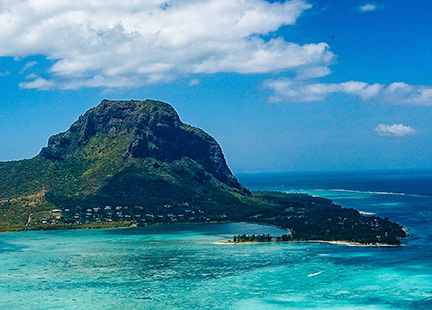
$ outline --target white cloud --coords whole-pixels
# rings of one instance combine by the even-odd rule
[[[370,12],[378,10],[381,7],[375,4],[368,3],[359,7],[358,8],[359,11],[364,12]]]
[[[49,71],[51,76],[47,81],[51,88],[73,89],[83,87],[133,87],[148,83],[166,81],[196,73],[234,72],[243,74],[295,70],[307,76],[323,76],[334,56],[326,43],[298,45],[279,37],[267,41],[261,37],[277,31],[283,25],[294,25],[299,16],[312,6],[305,1],[297,0],[270,3],[264,0],[128,0],[121,1],[107,0],[20,0],[0,0],[0,43],[0,56],[10,56],[17,59],[31,55],[45,55],[47,59],[56,61]],[[22,87],[34,87],[42,82],[37,78],[33,84],[23,82]]]
[[[359,97],[363,100],[372,100],[375,102],[391,104],[406,104],[432,106],[432,86],[410,85],[400,82],[396,82],[389,85],[381,84],[369,84],[364,82],[352,81],[341,83],[309,83],[306,81],[301,81],[294,79],[283,78],[278,80],[268,80],[263,84],[274,93],[270,97],[270,102],[305,102],[322,101],[326,99],[328,95],[338,93]]]
[[[35,81],[27,82],[22,82],[18,85],[22,88],[27,89],[33,89],[46,90],[51,89],[54,87],[54,83],[45,79],[39,77],[34,80]]]
[[[26,81],[27,80],[32,80],[33,78],[33,80],[38,78],[38,75],[34,73],[31,73],[25,76]]]
[[[389,125],[385,124],[379,124],[375,129],[376,134],[380,136],[389,137],[402,137],[415,134],[416,130],[411,127],[400,124]]]
[[[36,65],[38,63],[35,61],[30,61],[32,62],[27,62],[24,66],[20,73],[22,73],[27,70],[27,69],[32,67]]]
[[[322,77],[331,74],[331,70],[326,66],[317,66],[313,67],[307,67],[299,68],[296,72],[296,79],[300,80],[304,80],[309,79]]]
[[[6,71],[4,72],[0,72],[0,77],[2,77],[10,75],[12,73],[10,71]]]
[[[195,86],[200,84],[200,80],[198,79],[192,79],[188,85],[189,86]]]

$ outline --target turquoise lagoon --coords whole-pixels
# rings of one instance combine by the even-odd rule
[[[300,181],[295,182],[298,176],[288,175],[267,175],[241,176],[241,181],[253,189],[270,189],[310,193],[330,198],[342,205],[392,218],[405,226],[412,235],[404,241],[405,246],[396,248],[386,247],[353,247],[338,245],[312,243],[218,244],[220,240],[231,239],[233,234],[246,233],[263,233],[280,234],[284,232],[276,228],[245,223],[178,225],[123,229],[25,232],[0,234],[0,309],[396,309],[432,309],[432,196],[425,192],[413,190],[414,181],[406,182],[406,191],[391,191],[388,179],[385,190],[377,186],[377,176],[368,176],[371,181],[369,187],[359,181],[367,178],[354,174],[348,180],[344,174],[337,176],[317,184],[318,176],[303,175]],[[406,174],[391,177],[399,187]],[[413,175],[417,181],[421,176]]]

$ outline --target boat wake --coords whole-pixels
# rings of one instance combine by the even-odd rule
[[[307,277],[313,277],[318,275],[322,273],[322,271],[317,272],[312,274],[307,275]]]

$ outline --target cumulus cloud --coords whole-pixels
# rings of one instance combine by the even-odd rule
[[[39,77],[34,80],[30,82],[22,82],[18,85],[22,88],[27,89],[32,89],[47,90],[52,88],[53,86],[53,82],[47,80]]]
[[[270,3],[264,0],[126,0],[122,1],[106,0],[24,0],[20,1],[0,0],[0,43],[0,56],[19,58],[31,55],[43,55],[55,63],[49,70],[49,80],[38,79],[20,84],[25,88],[52,88],[73,89],[83,87],[133,87],[149,83],[161,82],[196,73],[234,72],[244,74],[294,70],[308,76],[321,76],[328,71],[327,67],[334,57],[326,43],[297,44],[278,37],[269,40],[263,39],[267,35],[273,33],[285,25],[293,25],[302,13],[312,6],[305,1],[297,0]]]
[[[370,12],[378,10],[381,7],[375,4],[368,3],[363,5],[359,7],[358,6],[358,10],[361,12]]]
[[[354,81],[350,81],[342,83],[309,83],[306,81],[301,81],[294,79],[283,78],[278,80],[268,80],[263,84],[273,92],[269,100],[271,102],[306,102],[321,101],[325,100],[328,95],[338,93],[359,97],[363,100],[373,100],[376,102],[392,104],[406,104],[432,106],[432,86],[411,85],[401,82],[396,82],[388,85],[375,83],[376,84],[369,84],[364,82]]]
[[[375,129],[375,133],[380,136],[389,137],[402,137],[415,134],[416,130],[411,127],[400,124],[389,125],[385,124],[379,124]]]

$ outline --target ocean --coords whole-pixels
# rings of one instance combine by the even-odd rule
[[[253,190],[276,190],[290,192],[303,192],[328,198],[343,206],[389,218],[403,225],[410,234],[401,247],[360,247],[315,243],[219,244],[218,241],[232,238],[233,234],[281,234],[285,231],[273,227],[244,223],[206,224],[185,224],[122,229],[21,232],[0,234],[0,309],[316,309],[432,309],[432,171],[374,171],[370,172],[295,173],[239,175],[240,181]]]

